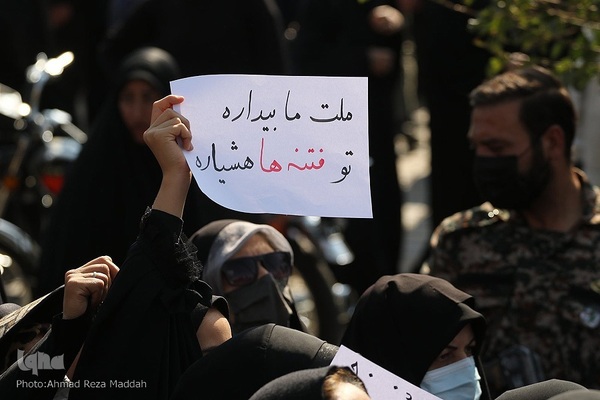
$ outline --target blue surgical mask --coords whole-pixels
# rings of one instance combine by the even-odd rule
[[[477,370],[474,359],[472,356],[443,367],[428,371],[425,375],[421,383],[420,387],[430,393],[444,400],[479,400],[482,393],[481,387],[479,382],[481,378]]]

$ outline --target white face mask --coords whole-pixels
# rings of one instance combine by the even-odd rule
[[[437,396],[444,400],[479,400],[482,393],[481,387],[479,382],[481,378],[477,370],[473,356],[464,359],[440,368],[428,371],[425,375],[421,383],[420,387],[428,392]]]

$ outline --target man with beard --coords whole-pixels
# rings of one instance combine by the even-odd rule
[[[488,323],[488,334],[482,354],[490,387],[496,396],[504,390],[551,378],[574,381],[589,388],[600,388],[600,359],[596,350],[600,347],[600,189],[589,182],[584,172],[573,167],[571,151],[576,123],[574,106],[563,84],[547,70],[533,66],[505,72],[483,83],[472,91],[470,99],[473,108],[468,136],[475,151],[473,171],[475,182],[485,202],[479,206],[448,217],[435,230],[431,239],[432,253],[427,265],[431,274],[448,280],[460,289],[474,296]]]

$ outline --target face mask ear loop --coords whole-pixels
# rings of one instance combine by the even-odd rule
[[[547,131],[546,129],[546,131],[532,140],[530,138],[530,143],[521,153],[517,155],[517,158],[519,158],[525,154],[529,151],[534,149],[541,145],[542,137],[543,137]]]

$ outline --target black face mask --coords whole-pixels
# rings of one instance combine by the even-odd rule
[[[271,274],[267,274],[253,283],[242,287],[234,291],[224,295],[228,302],[233,315],[232,330],[234,335],[248,328],[268,323],[273,323],[284,326],[289,326],[290,317],[293,311],[290,306],[292,300],[286,294],[287,290],[283,290]]]
[[[475,184],[482,198],[492,203],[496,208],[518,209],[527,209],[546,187],[551,177],[550,164],[543,158],[542,149],[534,148],[532,164],[528,172],[520,174],[518,170],[518,160],[521,155],[493,157],[486,157],[476,156],[474,160],[473,173]]]

